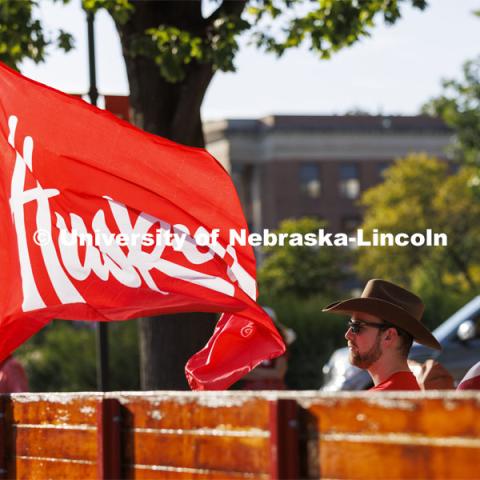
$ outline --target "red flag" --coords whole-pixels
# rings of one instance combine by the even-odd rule
[[[0,100],[1,204],[2,236],[0,242],[1,281],[0,300],[0,360],[52,319],[113,321],[163,313],[194,311],[224,312],[209,343],[186,364],[186,374],[192,389],[222,389],[228,387],[262,361],[282,354],[285,348],[282,340],[269,318],[256,303],[255,260],[251,246],[232,243],[231,232],[246,232],[246,224],[235,190],[228,174],[206,150],[186,147],[144,132],[84,102],[28,79],[0,63]]]

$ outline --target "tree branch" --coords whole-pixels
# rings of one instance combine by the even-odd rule
[[[228,16],[233,16],[240,17],[246,5],[248,0],[237,0],[233,1],[229,0],[223,0],[219,7],[207,18],[205,20],[207,26],[213,25],[216,20],[223,17]]]

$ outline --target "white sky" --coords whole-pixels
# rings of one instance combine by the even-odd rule
[[[257,51],[252,47],[243,46],[236,59],[237,73],[217,73],[207,93],[202,109],[204,119],[244,117],[258,117],[271,114],[326,114],[341,113],[356,108],[375,113],[402,114],[415,114],[424,102],[441,91],[440,83],[442,78],[459,77],[463,62],[480,54],[480,18],[473,15],[472,10],[480,10],[480,0],[430,0],[430,7],[423,12],[407,7],[402,8],[403,16],[394,27],[381,26],[375,29],[371,38],[333,56],[331,60],[320,60],[304,49],[292,51],[280,59]],[[76,40],[76,50],[67,54],[53,50],[44,64],[38,65],[26,60],[20,70],[27,76],[61,90],[73,93],[86,93],[88,89],[88,65],[85,16],[80,7],[80,0],[73,0],[71,5],[64,6],[59,2],[54,4],[49,0],[40,0],[40,16],[49,29],[62,28],[73,34]],[[128,94],[128,85],[117,33],[108,14],[101,10],[95,22],[98,90],[102,94]]]

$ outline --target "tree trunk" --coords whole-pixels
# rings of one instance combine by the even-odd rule
[[[181,314],[142,318],[139,323],[140,353],[140,373],[141,389],[146,390],[187,390],[188,386],[184,372],[184,366],[189,357],[203,347],[211,335],[215,324],[216,315],[205,313],[185,313]]]
[[[185,79],[178,83],[169,83],[161,77],[159,68],[153,60],[139,55],[133,56],[128,53],[132,51],[132,41],[137,33],[162,24],[171,24],[186,28],[182,23],[191,22],[188,26],[191,31],[196,23],[203,22],[199,6],[200,2],[135,2],[135,12],[125,26],[116,24],[120,35],[129,80],[131,113],[135,125],[149,132],[189,146],[204,147],[204,139],[200,114],[200,108],[207,88],[214,74],[211,64],[200,64],[193,62],[188,65]],[[191,355],[202,348],[212,333],[216,318],[214,314],[198,313],[177,314],[143,319],[139,322],[141,369],[141,389],[167,389],[184,390],[188,388],[184,373],[184,365]],[[179,18],[172,19],[172,15]]]

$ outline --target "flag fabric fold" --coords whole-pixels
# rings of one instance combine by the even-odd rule
[[[225,389],[263,360],[276,357],[286,350],[281,337],[269,318],[256,303],[255,259],[250,245],[232,241],[232,232],[248,232],[236,191],[228,174],[206,150],[187,147],[144,132],[91,105],[28,79],[0,63],[0,215],[2,230],[0,252],[2,289],[0,293],[0,360],[53,319],[105,321],[124,320],[149,315],[190,311],[223,312],[212,337],[204,348],[188,361],[185,374],[193,389]]]

